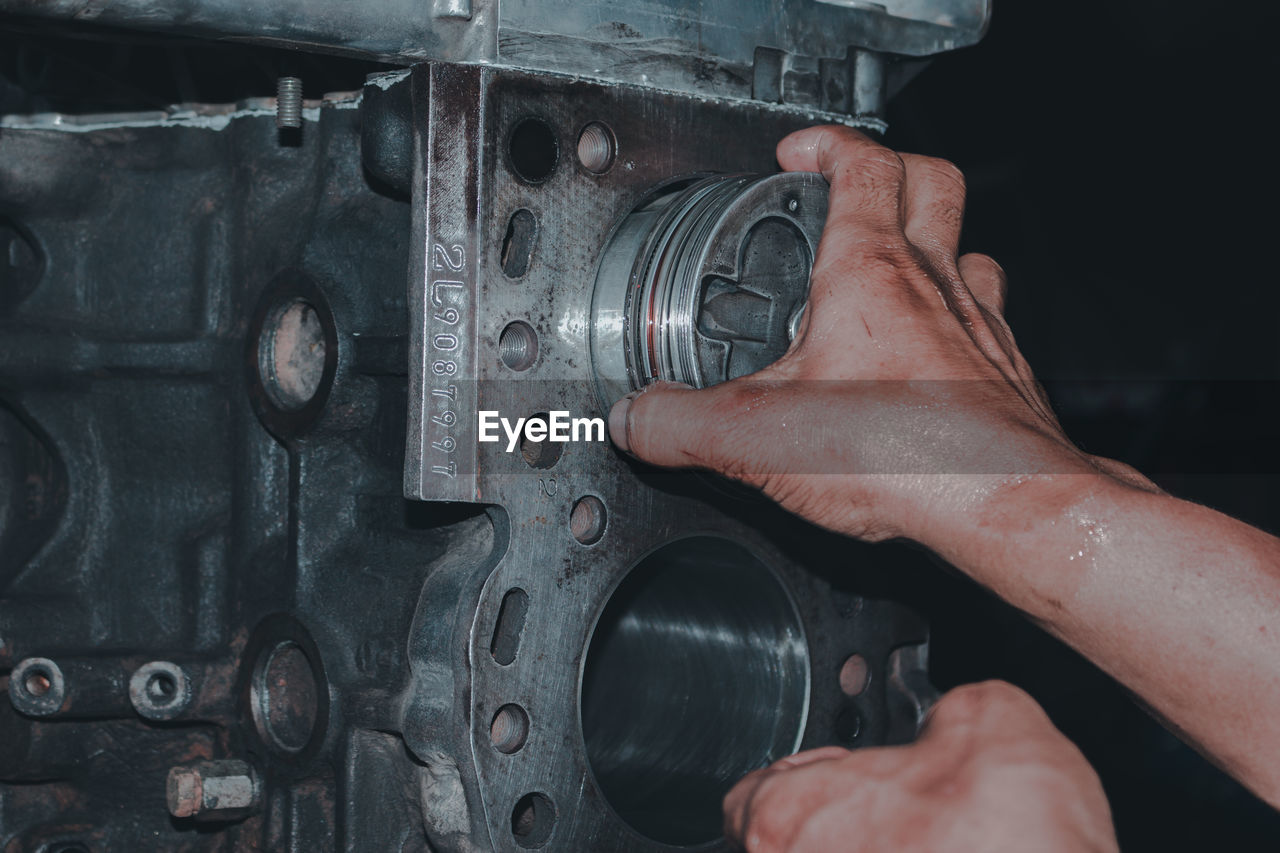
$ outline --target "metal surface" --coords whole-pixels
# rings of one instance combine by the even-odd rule
[[[600,263],[592,299],[591,354],[604,410],[624,394],[660,379],[703,387],[755,372],[780,358],[795,336],[807,297],[810,271],[826,217],[827,187],[819,175],[782,174],[767,177],[734,175],[718,176],[665,189],[627,216],[615,232]]]
[[[302,114],[303,102],[302,81],[295,77],[282,77],[277,80],[277,87],[276,124],[277,128],[300,128],[302,124]]]
[[[420,850],[665,850],[694,839],[718,850],[718,796],[741,773],[799,747],[908,741],[930,696],[920,667],[927,629],[909,610],[832,587],[824,578],[843,551],[765,502],[727,496],[714,482],[638,469],[602,441],[505,449],[475,443],[475,407],[598,414],[587,330],[596,273],[612,230],[660,183],[701,173],[772,170],[774,139],[807,120],[789,107],[717,101],[474,66],[434,65],[371,82],[361,100],[334,97],[303,109],[303,133],[283,144],[268,105],[176,118],[9,122],[0,138],[0,211],[26,251],[21,291],[0,312],[0,513],[0,662],[10,699],[0,705],[3,844],[14,848]],[[402,498],[402,482],[407,446],[435,449],[445,436],[421,433],[424,400],[452,384],[451,409],[424,411],[431,427],[452,425],[455,449],[476,448],[472,466],[418,483],[427,504]],[[841,690],[838,673],[852,653],[867,661],[867,688],[854,697]],[[578,146],[592,124],[608,131]]]
[[[861,75],[865,52],[920,58],[972,44],[982,38],[990,13],[990,0],[885,0],[881,3],[825,2],[814,0],[649,0],[643,3],[614,0],[391,0],[356,4],[311,0],[264,3],[221,0],[0,0],[0,14],[88,25],[135,28],[214,38],[226,38],[371,57],[407,64],[429,59],[556,72],[677,92],[785,103],[836,114],[868,115],[879,111],[849,96],[852,89],[867,91]],[[875,69],[870,76],[879,81],[884,71]]]

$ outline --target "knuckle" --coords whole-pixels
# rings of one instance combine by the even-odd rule
[[[1029,695],[1019,688],[1005,681],[991,680],[978,683],[963,685],[948,692],[935,708],[934,719],[944,725],[950,724],[971,723],[991,714],[1012,710],[1023,711],[1034,709],[1039,713],[1039,707]]]
[[[966,181],[963,171],[952,162],[941,158],[925,157],[921,162],[922,169],[928,179],[950,194],[963,197],[966,191]]]
[[[745,836],[748,852],[780,850],[792,831],[792,816],[785,787],[776,776],[762,782],[751,802],[748,816]]]

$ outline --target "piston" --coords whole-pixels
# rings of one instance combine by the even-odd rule
[[[723,174],[676,182],[654,192],[617,226],[599,266],[592,302],[591,348],[598,393],[605,410],[625,394],[658,380],[676,381],[702,388],[758,371],[783,356],[798,332],[808,296],[810,273],[827,214],[828,186],[819,174],[783,173],[771,175]]]

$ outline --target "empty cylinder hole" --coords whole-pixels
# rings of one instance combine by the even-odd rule
[[[508,704],[501,707],[495,715],[491,723],[490,732],[491,742],[495,749],[504,754],[512,754],[520,750],[527,740],[529,729],[529,718],[524,709],[517,704]]]
[[[640,561],[611,596],[589,642],[580,694],[582,727],[589,766],[601,793],[621,818],[642,835],[670,846],[693,846],[714,841],[722,834],[722,798],[742,776],[796,750],[808,705],[808,654],[801,623],[786,589],[768,567],[739,544],[717,537],[693,537],[669,543]]]
[[[529,599],[527,592],[519,588],[512,588],[503,596],[490,645],[491,657],[500,665],[506,666],[514,661],[518,650],[528,611]]]
[[[514,371],[524,371],[531,367],[538,358],[538,337],[532,327],[522,321],[516,321],[507,325],[499,335],[499,351],[501,360],[505,366]]]
[[[603,535],[606,524],[606,509],[604,503],[597,496],[587,495],[575,502],[570,513],[570,531],[574,538],[583,545],[590,545],[599,541]]]

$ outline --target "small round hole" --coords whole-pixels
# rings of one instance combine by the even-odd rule
[[[792,213],[796,213],[799,209],[799,203],[797,199],[793,198],[789,199],[786,206],[788,211]]]
[[[853,654],[847,658],[841,667],[839,674],[839,685],[842,692],[851,697],[861,694],[865,689],[868,683],[870,675],[869,665],[864,657],[858,654]]]
[[[518,176],[531,183],[539,183],[547,179],[554,171],[558,157],[558,144],[552,128],[543,120],[536,118],[526,118],[519,122],[513,130],[509,139],[508,149],[511,166]]]
[[[516,321],[507,325],[502,331],[499,338],[499,352],[501,360],[505,366],[514,371],[523,371],[528,369],[535,363],[538,353],[538,338],[532,327],[522,321]]]
[[[838,714],[834,722],[834,731],[836,739],[841,743],[848,745],[855,743],[860,735],[862,722],[859,714],[851,708],[847,708]]]
[[[519,705],[507,704],[499,708],[491,723],[490,732],[491,742],[495,749],[504,754],[512,754],[520,750],[526,742],[529,731],[529,719],[527,713]]]
[[[316,394],[323,378],[326,359],[325,331],[319,315],[314,306],[304,300],[295,300],[275,312],[272,320],[264,326],[259,341],[259,371],[262,383],[273,403],[281,409],[296,410],[305,406]]]
[[[577,146],[577,155],[581,163],[587,170],[597,174],[606,172],[611,166],[615,157],[616,143],[613,135],[607,126],[599,122],[592,122],[585,127],[579,136]]]
[[[49,673],[43,670],[37,669],[33,669],[27,675],[23,683],[24,688],[28,694],[34,697],[41,697],[47,694],[52,686],[52,681]]]
[[[572,508],[570,516],[570,530],[574,538],[583,545],[592,545],[600,540],[605,530],[607,515],[604,503],[597,496],[587,495],[576,501]]]
[[[146,692],[149,699],[156,704],[166,704],[174,699],[177,693],[177,685],[172,676],[165,673],[158,673],[150,677],[147,683]]]
[[[549,839],[555,826],[556,818],[555,808],[549,797],[540,793],[530,793],[520,798],[513,809],[511,819],[511,828],[514,839],[518,845],[524,848],[537,848],[543,846]]]
[[[522,457],[528,465],[536,469],[548,469],[554,466],[561,457],[564,443],[547,440],[535,441],[529,438],[527,431],[522,432],[519,446]],[[529,421],[540,420],[546,425],[544,432],[549,432],[549,414],[542,412],[529,417]]]

